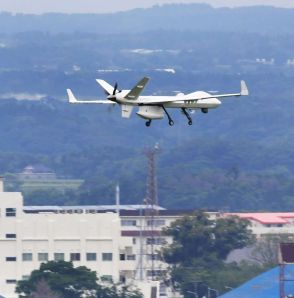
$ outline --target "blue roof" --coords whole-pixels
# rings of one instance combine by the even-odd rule
[[[219,297],[224,298],[269,298],[275,298],[279,297],[279,290],[280,292],[279,283],[279,273],[280,271],[278,266],[262,274],[247,282],[239,287]],[[285,281],[285,295],[294,295],[294,265],[285,265]]]

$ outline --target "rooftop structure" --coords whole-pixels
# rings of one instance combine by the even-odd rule
[[[274,213],[269,213],[265,212],[267,213],[230,213],[230,215],[236,215],[241,218],[247,219],[251,221],[255,221],[260,223],[262,224],[269,225],[274,224],[272,225],[279,224],[290,224],[294,222],[294,212]]]
[[[50,169],[43,165],[29,165],[25,167],[22,172],[18,174],[18,178],[21,180],[30,180],[34,179],[39,180],[52,180],[56,179],[56,175],[54,171]]]
[[[245,283],[241,286],[228,292],[219,298],[264,298],[275,298],[279,297],[279,267],[270,270],[264,273]],[[285,297],[294,297],[294,281],[285,283]],[[285,269],[285,276],[287,280],[294,280],[294,265],[287,265]]]

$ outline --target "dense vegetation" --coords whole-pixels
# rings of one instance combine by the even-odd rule
[[[89,269],[84,266],[74,267],[72,262],[58,261],[49,261],[49,262],[41,264],[39,269],[32,271],[28,279],[18,281],[16,291],[22,298],[43,298],[47,297],[58,298],[78,298],[82,297],[97,298],[142,298],[142,294],[137,289],[122,285],[117,285],[110,282],[106,283],[102,280],[97,278],[96,272]]]
[[[288,210],[294,208],[294,164],[293,155],[294,139],[293,114],[294,82],[293,51],[293,28],[286,23],[293,20],[294,10],[269,8],[216,9],[199,5],[167,6],[116,14],[117,23],[107,22],[107,34],[96,33],[97,28],[102,31],[98,21],[110,16],[52,15],[37,16],[0,14],[0,23],[5,23],[0,30],[0,172],[8,177],[7,190],[19,190],[20,184],[8,173],[17,173],[29,164],[43,164],[52,169],[62,178],[81,179],[85,181],[77,191],[67,190],[40,190],[25,194],[25,204],[94,204],[114,202],[114,184],[120,183],[123,203],[141,203],[145,195],[146,163],[142,150],[159,142],[163,152],[158,157],[158,187],[160,204],[170,208],[192,208],[196,207],[229,210]],[[104,97],[94,78],[101,77],[112,83],[118,80],[119,88],[130,88],[144,75],[149,75],[152,79],[145,93],[170,94],[176,90],[187,92],[199,89],[223,92],[238,91],[240,79],[245,79],[250,89],[251,97],[224,101],[223,106],[207,115],[195,113],[193,126],[189,127],[185,118],[177,111],[171,111],[176,124],[172,128],[167,125],[167,121],[154,122],[148,130],[142,121],[135,116],[130,120],[121,119],[119,106],[110,111],[106,107],[72,106],[65,102],[65,89],[69,87],[80,97]],[[162,22],[190,13],[194,18],[185,18],[186,22],[169,22],[170,26],[163,30],[160,22],[155,22],[164,10],[166,17]],[[222,23],[221,27],[209,21],[209,17]],[[131,33],[124,29],[129,26],[139,29]],[[126,24],[124,28],[119,26],[119,19]],[[262,20],[258,27],[253,20]],[[165,71],[172,68],[176,73]],[[138,16],[141,21],[135,26]],[[123,30],[117,34],[118,27]],[[245,15],[249,18],[239,18]]]
[[[170,227],[165,230],[165,234],[173,237],[173,243],[163,249],[163,256],[165,261],[171,265],[166,278],[171,278],[173,284],[179,286],[184,297],[204,297],[212,288],[214,292],[207,295],[210,297],[218,297],[217,293],[227,291],[226,286],[236,287],[240,284],[266,269],[261,265],[244,262],[240,264],[224,262],[228,255],[232,250],[245,247],[253,243],[254,239],[248,228],[248,222],[233,217],[229,218],[221,218],[214,220],[209,220],[206,214],[202,212],[198,212],[193,215],[184,217],[172,223]]]

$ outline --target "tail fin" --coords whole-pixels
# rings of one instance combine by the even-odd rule
[[[241,83],[241,90],[240,95],[243,96],[247,96],[249,95],[249,91],[245,82],[245,81],[242,80]]]
[[[70,103],[77,103],[78,102],[76,98],[71,90],[72,89],[67,89],[68,98]]]
[[[96,81],[105,91],[108,95],[111,95],[113,93],[114,87],[110,85],[110,84],[105,81],[100,79],[96,79]]]

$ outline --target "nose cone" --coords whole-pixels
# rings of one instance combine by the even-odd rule
[[[216,98],[212,99],[214,100],[214,103],[217,108],[219,106],[223,103],[221,101]]]

